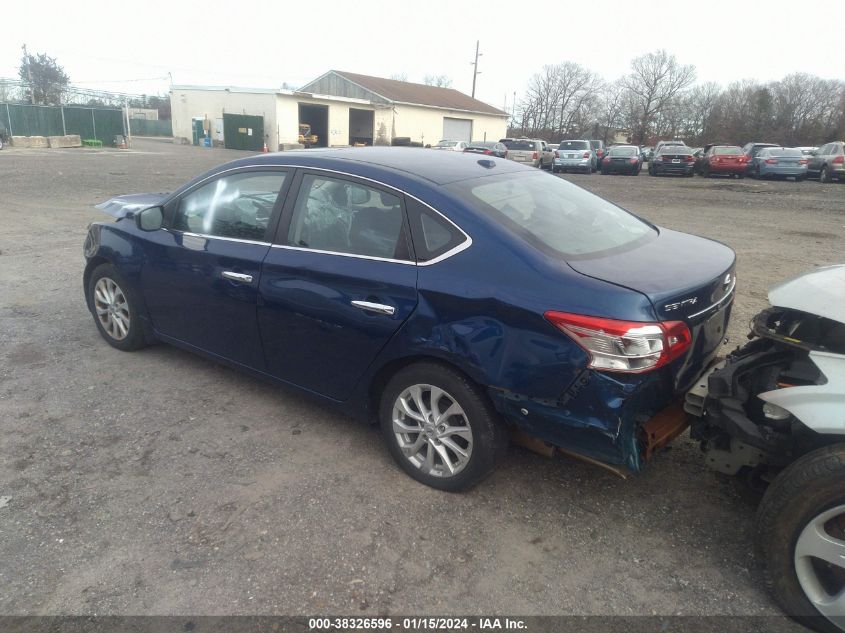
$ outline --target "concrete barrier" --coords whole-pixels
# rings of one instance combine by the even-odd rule
[[[47,137],[41,136],[11,136],[11,143],[13,147],[24,148],[44,148],[48,147]]]
[[[49,148],[70,148],[81,147],[82,145],[81,137],[78,135],[67,135],[63,136],[53,136],[47,137]]]

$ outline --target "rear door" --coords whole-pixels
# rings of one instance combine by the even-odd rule
[[[826,144],[818,149],[815,155],[810,156],[810,159],[808,163],[808,172],[811,172],[815,175],[817,175],[822,165],[830,144]]]
[[[345,400],[382,348],[414,310],[417,300],[417,268],[412,254],[406,212],[401,195],[394,190],[333,172],[304,170],[297,176],[273,245],[262,265],[258,318],[268,372],[281,379],[336,400]]]
[[[246,366],[261,370],[264,364],[258,332],[256,309],[261,262],[270,250],[269,236],[278,217],[286,187],[291,179],[289,170],[261,167],[230,172],[199,184],[167,205],[166,229],[149,233],[146,261],[141,271],[141,288],[155,330],[160,334]]]

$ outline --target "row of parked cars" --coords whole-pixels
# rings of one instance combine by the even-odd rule
[[[512,160],[557,173],[573,171],[589,174],[599,170],[602,174],[623,174],[638,175],[647,161],[649,175],[714,176],[769,178],[793,178],[798,181],[814,177],[823,182],[845,179],[845,141],[834,141],[819,147],[784,147],[775,143],[752,142],[743,146],[713,143],[700,148],[690,148],[681,140],[660,141],[654,149],[635,145],[617,144],[606,147],[603,141],[587,139],[564,140],[557,144],[550,144],[543,140],[522,138],[505,138],[498,141],[441,141],[433,148],[487,155]]]
[[[784,147],[776,143],[748,143],[744,146],[713,143],[697,148],[690,148],[682,141],[660,141],[655,148],[617,144],[606,148],[601,140],[579,139],[562,141],[557,144],[549,144],[542,140],[505,138],[498,142],[483,142],[467,143],[464,152],[489,154],[557,172],[575,171],[590,174],[598,170],[603,174],[625,174],[638,175],[646,162],[650,176],[675,175],[691,177],[697,174],[706,178],[713,176],[764,178],[793,178],[798,181],[815,177],[822,182],[845,179],[845,141],[834,141],[818,147]]]

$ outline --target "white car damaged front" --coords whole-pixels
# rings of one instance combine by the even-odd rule
[[[766,585],[786,613],[821,631],[845,631],[845,264],[821,268],[776,286],[768,293],[771,306],[754,317],[749,342],[730,353],[725,360],[711,368],[687,394],[685,408],[691,417],[692,437],[700,440],[708,466],[729,475],[744,475],[755,485],[767,488],[758,511],[757,551],[763,565]]]

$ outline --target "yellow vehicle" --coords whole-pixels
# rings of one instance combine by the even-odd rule
[[[318,136],[315,134],[311,134],[311,128],[309,124],[299,124],[299,131],[298,142],[308,148],[318,144]]]

